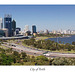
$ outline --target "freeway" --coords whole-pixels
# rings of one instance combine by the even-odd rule
[[[9,48],[11,48],[15,51],[21,52],[25,52],[30,55],[35,55],[33,56],[37,55],[35,56],[43,55],[44,52],[47,52],[45,51],[43,51],[35,49],[30,48],[20,45],[12,43],[11,45],[7,44],[3,44],[1,45],[5,46]]]
[[[27,54],[36,56],[43,55],[47,57],[75,57],[75,54],[71,53],[73,54],[69,53],[61,53],[53,52],[42,50],[30,48],[20,45],[13,43],[12,42],[9,46],[9,43],[5,44],[1,44],[9,48],[11,48],[16,51],[21,52],[26,52]]]
[[[75,57],[75,54],[67,53],[56,53],[50,52],[46,54],[45,55],[45,56],[52,57]]]

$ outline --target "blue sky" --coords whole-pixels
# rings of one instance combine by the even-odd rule
[[[42,30],[48,29],[49,30],[60,30],[58,29],[66,30],[68,29],[75,30],[75,5],[0,5],[0,17],[4,18],[5,13],[6,14],[10,14],[12,15],[12,19],[15,19],[17,24],[17,27],[21,27],[22,29],[23,30],[25,26],[25,25],[29,25],[30,31],[31,29],[33,24],[35,24],[37,28],[37,31]]]

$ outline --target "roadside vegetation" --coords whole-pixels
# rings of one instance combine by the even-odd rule
[[[0,65],[19,65],[17,66],[22,65],[75,65],[75,58],[63,58],[65,57],[61,58],[60,57],[54,58],[48,58],[44,56],[35,56],[37,57],[33,56],[30,56],[28,55],[24,52],[19,53],[15,51],[14,51],[11,49],[3,50],[5,49],[0,48]]]
[[[72,45],[68,43],[64,44],[61,44],[61,42],[59,43],[49,40],[37,40],[37,41],[33,38],[29,39],[31,40],[25,40],[24,39],[23,44],[36,48],[50,51],[54,51],[57,52],[55,51],[59,52],[63,52],[68,53],[66,52],[71,53],[75,53],[75,42],[72,42]]]
[[[0,45],[0,65],[75,65],[75,58],[70,58],[60,57],[56,57],[52,58],[54,57],[48,57],[50,58],[40,55],[42,56],[34,56],[28,55],[24,52],[19,53],[19,52],[11,50],[13,49],[11,48],[7,48],[3,46]],[[68,44],[60,44],[62,43],[59,44],[53,41],[49,40],[40,40],[36,41],[35,39],[31,38],[30,40],[26,40],[22,41],[23,43],[24,44],[29,46],[30,47],[39,48],[40,49],[44,49],[45,51],[45,49],[50,51],[54,51],[63,52],[61,51],[68,52],[73,52],[74,54],[75,50],[75,42],[72,42],[72,45],[67,43]],[[3,41],[1,43],[5,42],[7,41]]]
[[[15,51],[11,50],[13,49],[9,49],[3,50],[5,49],[0,48],[0,65],[19,65],[17,66],[22,65],[75,65],[75,58],[63,58],[65,57],[61,58],[60,57],[54,58],[48,58],[44,56],[40,55],[42,56],[35,56],[37,57],[33,56],[30,56],[28,55],[24,52],[19,53]]]

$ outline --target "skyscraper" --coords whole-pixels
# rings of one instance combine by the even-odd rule
[[[15,34],[14,34],[16,30],[16,21],[14,19],[12,22],[12,33],[13,37]]]
[[[25,26],[24,32],[27,33],[25,32],[29,31],[29,27],[30,26],[26,25]]]
[[[4,28],[7,28],[8,30],[8,36],[11,37],[12,35],[12,19],[11,15],[7,14],[9,15],[5,15],[4,20]]]
[[[36,33],[36,26],[34,24],[32,27],[32,34],[35,33]]]
[[[0,29],[4,28],[3,27],[3,20],[4,19],[0,18]]]
[[[12,22],[12,30],[15,31],[16,29],[16,21],[14,19]]]

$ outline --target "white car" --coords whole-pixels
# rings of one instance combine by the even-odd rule
[[[44,56],[49,56],[51,54],[44,54]]]

